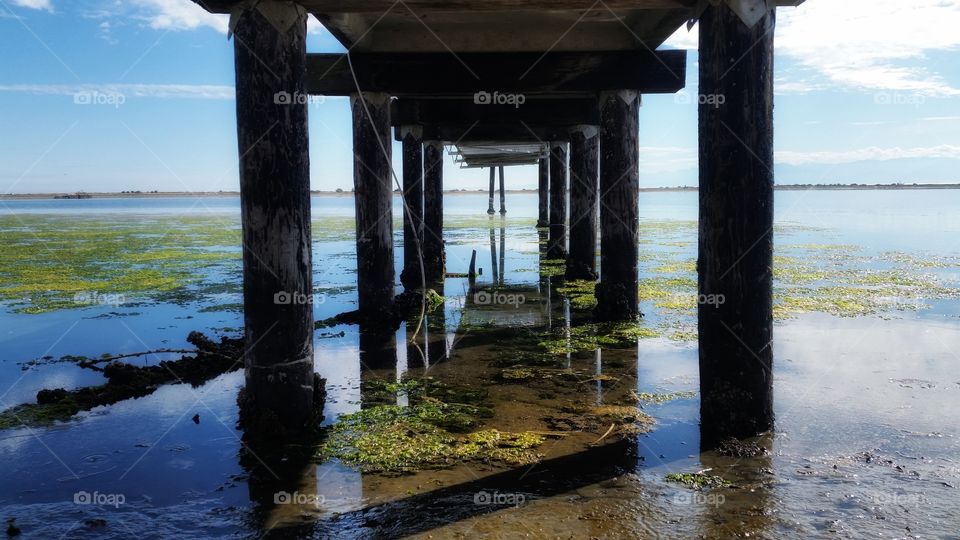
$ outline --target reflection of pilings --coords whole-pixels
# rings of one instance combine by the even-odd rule
[[[693,500],[703,508],[702,519],[702,538],[767,538],[778,520],[770,510],[773,503],[771,487],[776,482],[769,472],[772,468],[772,437],[768,434],[745,441],[749,444],[754,443],[766,452],[754,457],[724,456],[711,451],[712,444],[704,443],[703,423],[701,426],[700,466],[733,482],[742,489],[715,490]]]
[[[638,123],[639,95],[636,91],[627,90],[618,92],[604,92],[600,94],[601,123],[600,127],[601,259],[601,279],[596,288],[597,305],[595,313],[600,320],[618,320],[631,319],[638,316],[638,239],[639,217],[638,200],[639,188],[638,165]]]
[[[414,290],[422,287],[421,270],[419,255],[423,240],[423,156],[421,134],[422,129],[418,126],[404,126],[402,142],[403,156],[403,197],[404,201],[403,222],[403,249],[404,265],[400,278],[404,288]]]
[[[499,255],[500,259],[499,272],[499,281],[502,286],[505,282],[505,219],[501,218],[500,225],[500,248]]]
[[[700,95],[718,95],[727,98],[723,107],[699,106],[700,158],[699,197],[699,294],[724,296],[724,302],[710,306],[700,304],[698,312],[701,395],[701,421],[708,439],[753,435],[773,428],[773,318],[772,314],[773,216],[773,68],[775,11],[772,7],[756,25],[749,29],[728,6],[707,7],[700,20]]]
[[[390,152],[392,147],[390,139],[390,95],[383,93],[366,93],[350,97],[353,111],[354,174],[354,196],[356,209],[358,285],[358,306],[362,316],[383,319],[391,314],[395,291],[392,203],[393,190]]]
[[[495,213],[494,203],[495,191],[495,176],[496,172],[495,167],[490,166],[489,171],[489,201],[487,213],[491,215]]]
[[[570,279],[596,280],[596,250],[597,228],[599,140],[597,126],[579,126],[571,132],[570,151],[570,210],[569,251],[565,278]]]
[[[538,190],[538,216],[537,227],[549,227],[549,157],[542,157],[539,159]]]
[[[318,498],[315,456],[309,445],[284,447],[271,440],[269,447],[244,445],[239,452],[239,463],[247,473],[248,496],[253,505],[252,516],[256,523],[255,529],[263,530],[286,531],[303,527],[303,515],[316,512]],[[297,494],[295,501],[292,494]]]
[[[359,324],[359,357],[362,371],[385,369],[396,369],[397,358],[396,332],[390,325],[374,324],[361,320]]]
[[[251,406],[249,412],[279,419],[288,429],[302,429],[313,411],[313,303],[307,301],[312,295],[311,244],[307,108],[305,103],[276,103],[277,92],[305,93],[306,52],[304,19],[297,20],[286,32],[281,33],[257,10],[241,11],[235,31],[236,98],[243,239],[243,295],[246,344],[245,359],[246,396]]]
[[[505,188],[504,167],[499,165],[499,181],[500,209],[499,211],[501,215],[506,214],[505,201]]]
[[[550,236],[547,249],[547,257],[551,259],[563,259],[567,256],[566,238],[567,208],[566,204],[567,192],[567,157],[566,142],[559,141],[551,143],[550,160],[550,226],[549,230]]]
[[[489,235],[491,258],[491,279],[493,285],[497,285],[498,277],[499,274],[498,269],[497,246],[496,239],[496,233],[493,222],[493,218],[491,218],[489,230]]]
[[[445,273],[445,261],[443,239],[443,144],[438,141],[425,141],[423,149],[424,155],[424,238],[423,246],[426,281],[431,284],[442,281]]]
[[[448,353],[446,327],[446,301],[433,311],[427,314],[426,335],[425,334],[426,348],[427,365],[432,366],[447,359]],[[444,286],[441,281],[435,287],[436,292],[442,296],[444,295]]]

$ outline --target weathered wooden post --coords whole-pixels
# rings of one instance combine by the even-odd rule
[[[597,280],[596,265],[598,187],[599,134],[597,126],[581,125],[571,130],[570,153],[570,213],[569,252],[566,269],[566,279]]]
[[[271,424],[295,431],[303,429],[313,415],[314,402],[312,273],[311,262],[311,226],[307,110],[305,86],[306,62],[306,16],[292,3],[283,11],[286,22],[270,21],[256,8],[243,10],[235,27],[236,100],[243,249],[243,288],[246,349],[244,360],[246,387],[241,405],[242,423],[252,428]]]
[[[392,186],[390,128],[390,95],[383,93],[364,93],[350,96],[353,113],[354,175],[354,193],[356,213],[358,282],[358,301],[361,317],[368,319],[384,319],[392,316],[395,291],[392,209]]]
[[[597,307],[594,313],[599,320],[622,320],[635,318],[639,315],[638,300],[638,243],[639,211],[638,207],[639,183],[638,168],[639,92],[632,90],[601,92],[600,97],[600,175],[601,279],[596,288]]]
[[[495,188],[495,174],[496,172],[495,167],[491,166],[489,169],[489,201],[487,213],[492,216],[495,212],[494,206]]]
[[[442,142],[434,140],[424,141],[424,249],[425,274],[428,283],[442,282],[445,275],[445,258],[443,240],[443,146]]]
[[[549,157],[541,157],[538,164],[539,168],[538,185],[538,215],[537,228],[549,227]]]
[[[567,208],[566,202],[567,194],[567,144],[564,140],[551,143],[550,158],[550,222],[547,258],[552,259],[564,259],[567,254],[566,240]]]
[[[504,167],[499,165],[499,182],[500,208],[499,212],[501,215],[506,214],[505,201],[505,188]]]
[[[772,7],[753,27],[748,27],[728,6],[707,7],[700,19],[699,194],[699,294],[724,301],[698,305],[702,430],[707,441],[732,436],[749,436],[773,428],[772,325],[773,205],[773,68],[775,11]]]
[[[422,129],[418,126],[402,126],[403,167],[404,229],[403,245],[404,267],[400,275],[401,282],[406,289],[413,290],[420,289],[423,285],[420,256],[423,242],[423,160]]]

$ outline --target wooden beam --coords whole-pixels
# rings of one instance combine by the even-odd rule
[[[478,104],[473,97],[454,99],[425,99],[407,98],[394,100],[392,104],[391,117],[393,126],[410,125],[461,125],[468,126],[478,121],[485,124],[516,125],[527,125],[543,127],[565,127],[579,125],[599,125],[599,109],[595,97],[583,98],[547,99],[530,97],[520,106],[488,104]]]
[[[497,141],[501,142],[532,143],[545,143],[545,141],[567,141],[570,136],[568,127],[546,127],[514,124],[496,125],[478,123],[471,125],[455,125],[423,126],[424,140],[431,139],[451,143],[473,143]],[[399,131],[394,132],[399,136]]]
[[[392,148],[389,139],[389,95],[381,93],[366,93],[350,97],[353,114],[354,194],[356,213],[356,227],[358,299],[358,307],[363,319],[384,319],[392,316],[395,292],[392,208],[393,184],[390,153]]]
[[[639,227],[638,122],[639,96],[635,91],[604,92],[600,95],[601,113],[600,138],[600,175],[601,279],[596,288],[597,305],[595,313],[599,320],[631,320],[639,316],[638,301],[638,231]]]
[[[421,271],[420,256],[423,240],[423,168],[422,129],[418,126],[405,126],[400,129],[403,133],[402,141],[403,163],[403,198],[404,202],[403,217],[403,248],[404,264],[400,279],[404,287],[409,290],[419,290],[423,285]]]
[[[597,126],[581,126],[572,131],[570,145],[570,210],[569,249],[565,277],[569,280],[596,280],[598,276],[596,272],[598,185],[599,135]]]
[[[395,96],[473,96],[479,92],[487,92],[494,101],[494,91],[498,96],[524,94],[591,95],[600,91],[614,89],[632,89],[648,93],[674,93],[685,87],[686,50],[651,51],[643,50],[597,52],[505,53],[350,53],[358,84],[364,91],[388,93]],[[308,90],[311,94],[332,95],[349,95],[357,90],[345,54],[308,54]]]
[[[424,253],[426,278],[428,283],[438,283],[442,285],[445,274],[445,252],[443,242],[443,167],[444,151],[442,142],[435,140],[430,140],[425,137],[424,145]]]
[[[564,259],[567,255],[566,235],[567,231],[567,180],[568,176],[567,151],[567,142],[553,141],[550,148],[550,176],[551,180],[550,193],[550,217],[549,238],[546,257],[550,259]]]
[[[391,10],[400,15],[409,14],[409,9],[420,14],[426,12],[478,12],[495,11],[586,10],[597,8],[595,0],[487,0],[480,2],[473,0],[405,0],[401,6],[394,0],[299,0],[298,3],[311,13],[325,14],[340,13],[364,13],[383,14]],[[604,4],[611,9],[690,9],[696,5],[696,0],[605,0]],[[243,3],[238,0],[193,0],[212,13],[229,13],[232,8]]]
[[[236,101],[243,240],[243,294],[246,349],[244,355],[246,387],[241,408],[241,422],[247,430],[280,425],[290,431],[303,430],[312,417],[314,404],[312,270],[311,265],[311,221],[307,105],[297,101],[280,102],[275,98],[280,92],[304,93],[306,21],[300,20],[284,33],[280,33],[257,11],[242,14],[235,29]]]
[[[773,272],[774,180],[773,123],[774,39],[775,13],[772,9],[752,28],[747,28],[727,6],[708,7],[700,20],[700,95],[725,97],[724,106],[699,105],[699,295],[698,317],[702,439],[711,445],[726,437],[745,437],[773,428]]]
[[[549,157],[539,157],[538,192],[538,217],[537,228],[549,227]]]

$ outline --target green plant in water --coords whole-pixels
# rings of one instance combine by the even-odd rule
[[[719,476],[706,474],[705,472],[698,472],[696,473],[674,473],[666,475],[666,481],[679,483],[689,488],[699,490],[705,488],[730,487],[733,484]]]

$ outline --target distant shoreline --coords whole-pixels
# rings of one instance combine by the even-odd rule
[[[60,192],[48,193],[6,194],[0,195],[0,200],[71,200],[143,198],[184,197],[239,197],[239,191],[218,191],[216,192],[82,192],[68,193]],[[960,183],[948,184],[877,184],[871,185],[861,184],[839,185],[801,184],[774,186],[777,191],[810,191],[820,190],[824,191],[879,190],[927,190],[960,189]],[[640,192],[696,192],[699,188],[691,186],[640,188]],[[352,191],[312,191],[311,196],[352,197]],[[486,194],[488,190],[446,190],[444,195],[467,195]],[[537,193],[532,188],[521,190],[507,190],[508,194]]]

